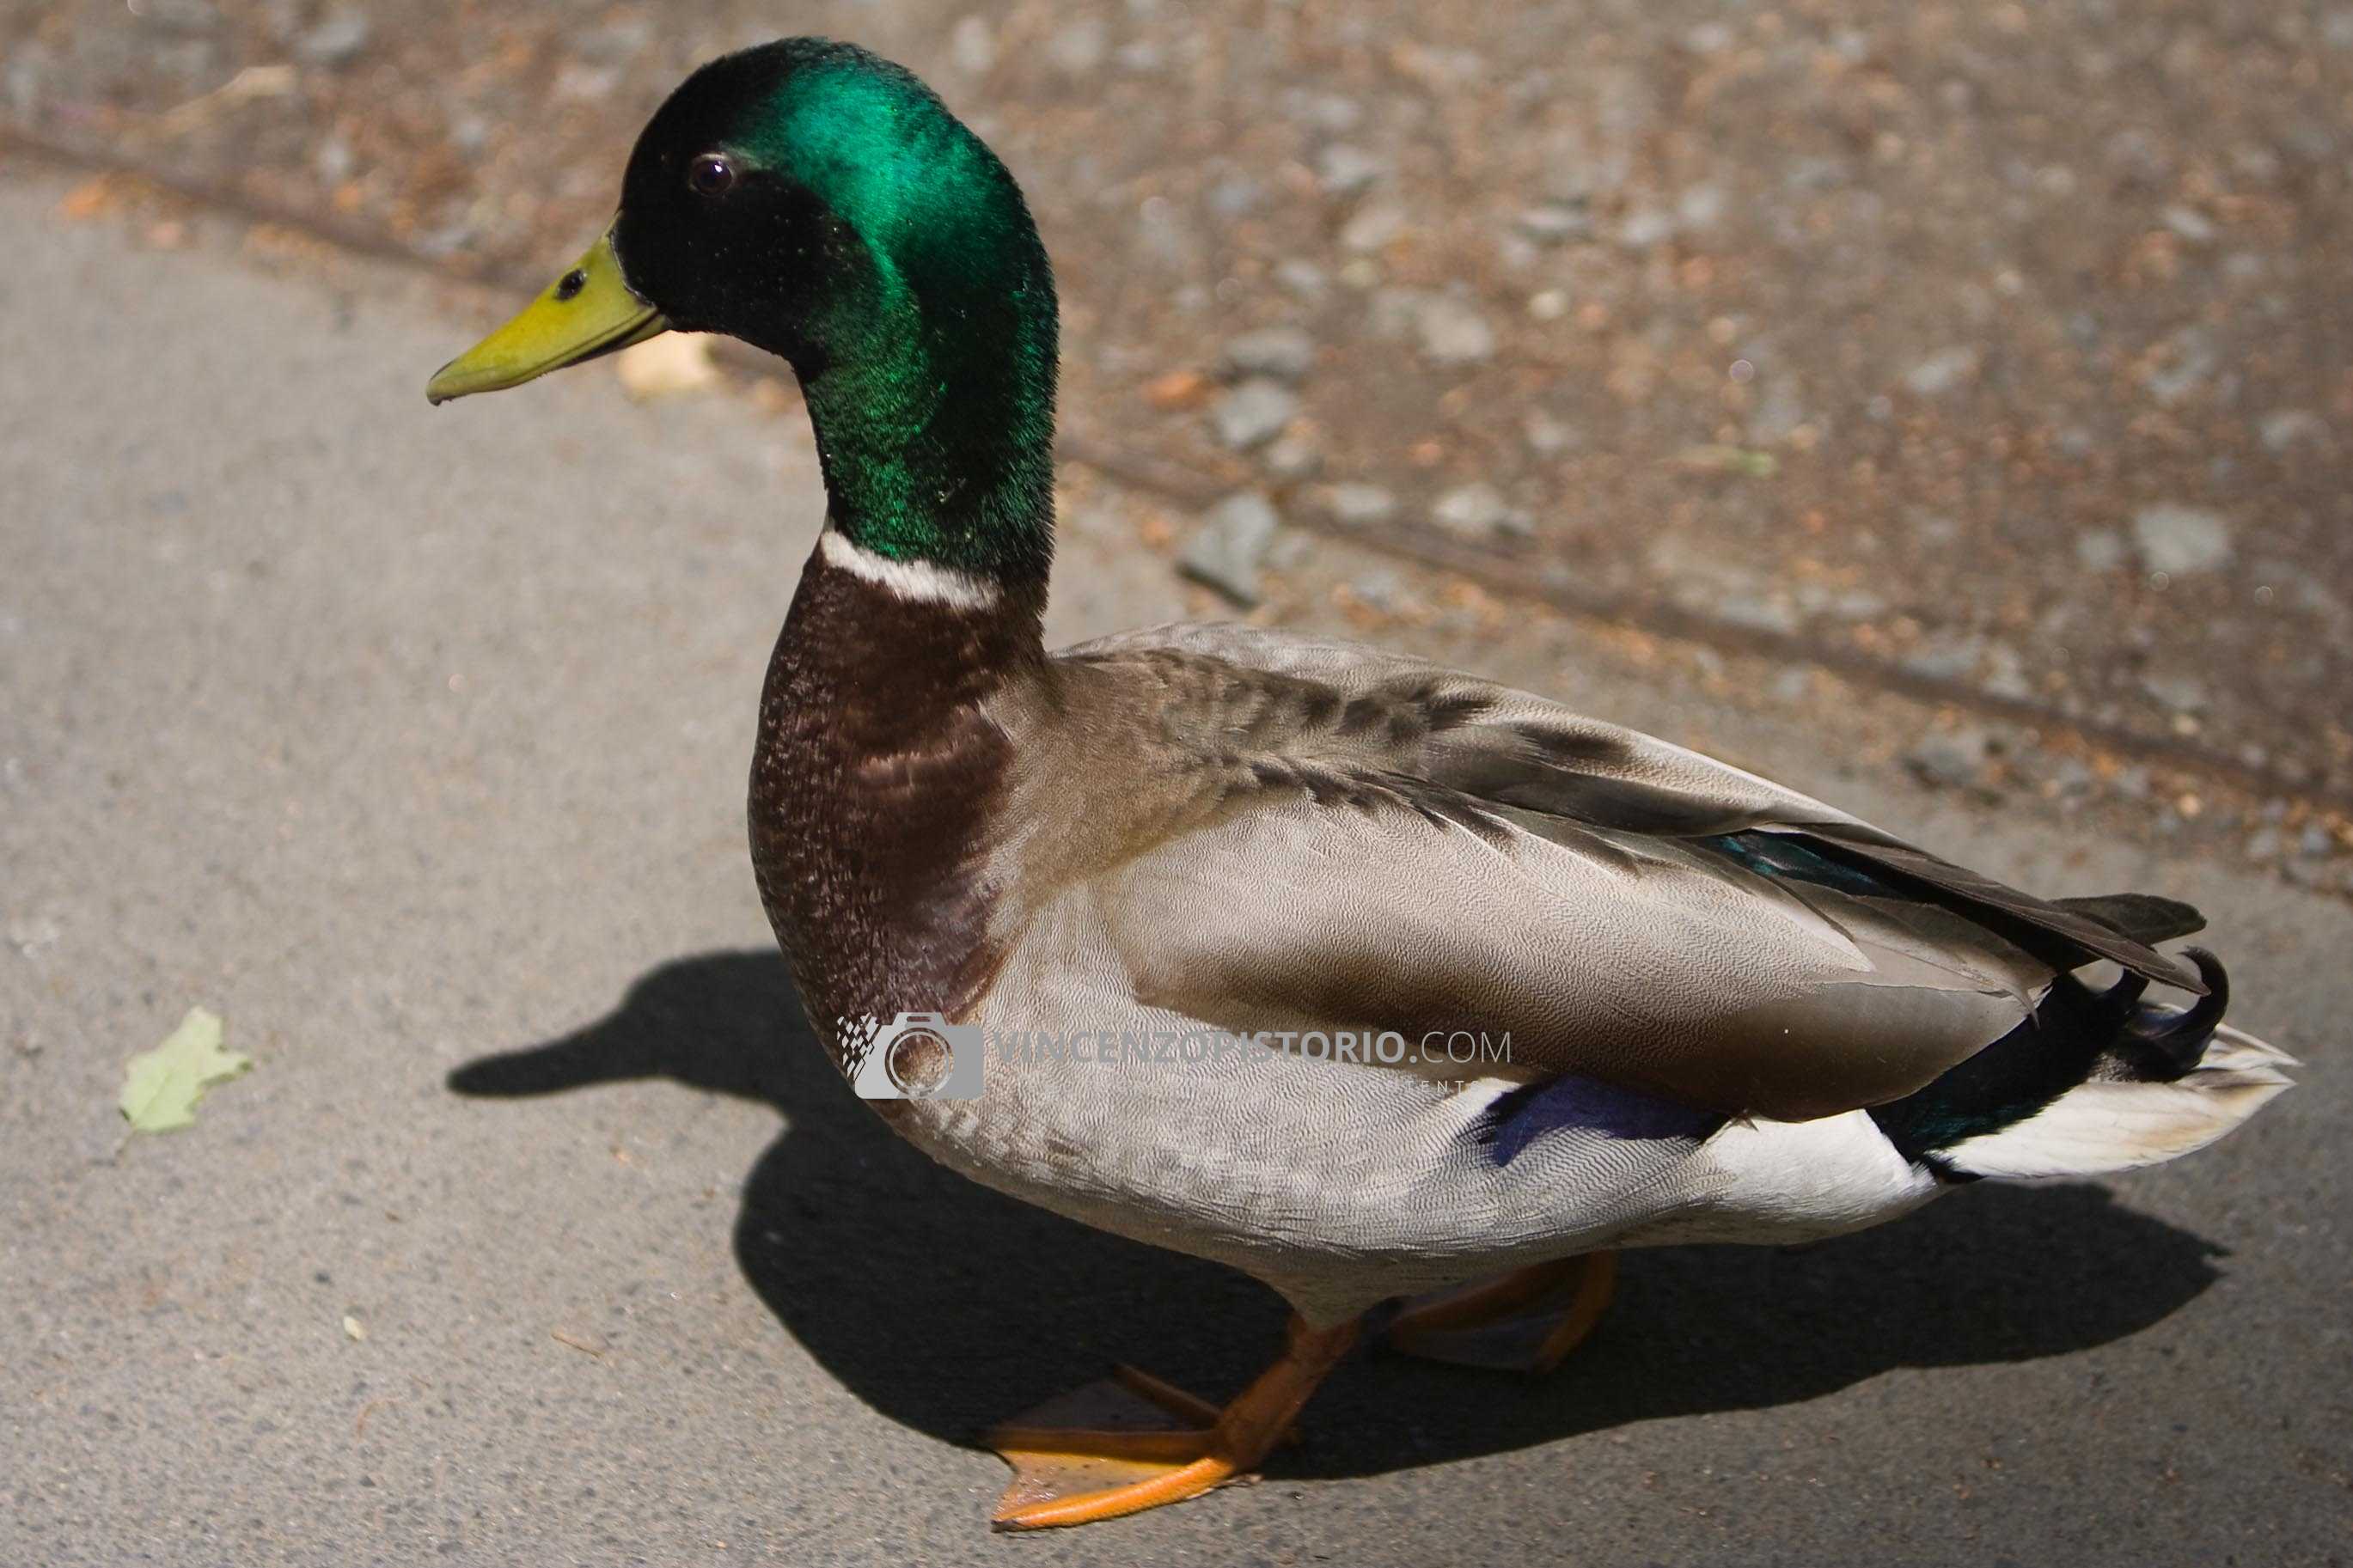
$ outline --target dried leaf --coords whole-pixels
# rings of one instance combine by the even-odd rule
[[[1770,452],[1717,445],[1687,447],[1678,455],[1677,461],[1684,468],[1703,471],[1733,473],[1754,479],[1771,479],[1778,471],[1778,459]]]
[[[616,370],[627,395],[638,402],[701,391],[716,384],[720,374],[712,358],[708,336],[697,333],[668,332],[626,349],[616,358]]]
[[[250,1057],[223,1049],[223,1020],[201,1006],[191,1009],[173,1034],[155,1048],[133,1057],[128,1065],[118,1105],[134,1131],[154,1133],[192,1126],[195,1106],[207,1089],[243,1074],[254,1065]]]

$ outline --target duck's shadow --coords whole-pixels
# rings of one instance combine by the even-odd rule
[[[1278,1345],[1283,1310],[1271,1292],[1227,1269],[1101,1234],[1008,1199],[947,1172],[898,1140],[852,1096],[808,1033],[782,960],[770,951],[684,958],[653,971],[600,1023],[540,1047],[481,1058],[451,1074],[450,1087],[470,1096],[526,1096],[652,1076],[774,1104],[788,1122],[747,1180],[733,1239],[740,1267],[768,1307],[826,1368],[880,1413],[944,1440],[971,1445],[978,1429],[1128,1360],[1219,1399],[1255,1373]],[[1802,1402],[1894,1368],[2017,1362],[2101,1345],[2159,1321],[2213,1282],[2216,1248],[2191,1234],[2120,1207],[2101,1189],[2081,1186],[1960,1192],[1904,1222],[1798,1253],[1755,1247],[1683,1247],[1628,1255],[1618,1309],[1562,1373],[1542,1381],[1451,1369],[1390,1356],[1343,1370],[1309,1411],[1310,1443],[1276,1462],[1289,1475],[1352,1475],[1509,1449],[1648,1418]]]

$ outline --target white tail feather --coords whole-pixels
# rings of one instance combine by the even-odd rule
[[[2173,1082],[2094,1079],[2066,1092],[2032,1117],[1989,1133],[1968,1139],[1941,1152],[1953,1167],[1972,1175],[2018,1180],[2055,1179],[2112,1173],[2168,1161],[2204,1147],[2234,1129],[2293,1083],[2283,1069],[2296,1061],[2277,1048],[2227,1025],[2218,1028],[2197,1068]]]

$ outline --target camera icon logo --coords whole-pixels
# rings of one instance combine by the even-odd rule
[[[984,1047],[977,1025],[952,1025],[937,1014],[902,1012],[886,1023],[870,1019],[850,1022],[851,1028],[871,1034],[871,1043],[852,1072],[851,1082],[856,1096],[869,1100],[976,1100],[982,1095]]]

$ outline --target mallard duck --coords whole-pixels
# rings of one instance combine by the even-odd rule
[[[775,650],[759,715],[748,818],[757,885],[817,1033],[855,1082],[887,1044],[897,1096],[872,1101],[894,1131],[971,1178],[1104,1230],[1232,1265],[1278,1290],[1295,1315],[1274,1364],[1221,1408],[1141,1373],[992,1434],[1017,1468],[996,1522],[1026,1529],[1103,1520],[1198,1494],[1261,1462],[1325,1373],[1364,1336],[1444,1358],[1542,1369],[1577,1342],[1609,1296],[1612,1249],[1666,1243],[1806,1241],[1893,1219],[1967,1182],[2093,1175],[2171,1159],[2221,1137],[2288,1085],[2285,1055],[2225,1025],[2226,973],[2210,952],[2157,950],[2202,924],[2188,905],[2141,894],[2047,900],[1999,884],[1789,788],[1525,693],[1395,652],[1240,626],[1173,625],[1048,652],[1040,633],[1052,549],[1057,305],[1050,263],[1015,180],[914,75],[846,44],[794,38],[724,57],[693,73],[640,133],[609,230],[522,313],[431,378],[434,402],[510,386],[672,329],[727,333],[789,361],[804,389],[830,509]],[[968,1070],[978,1037],[978,1094],[939,1092]]]

